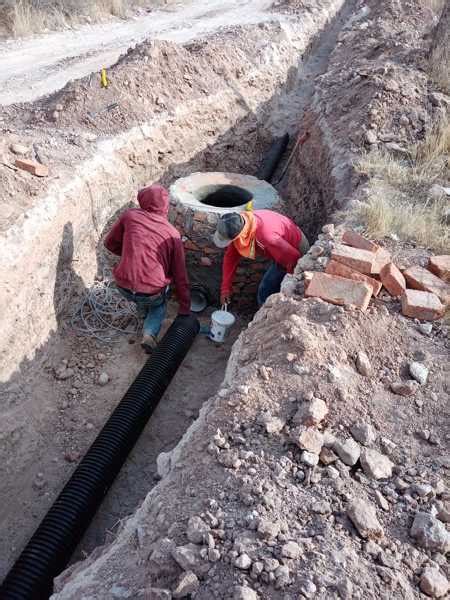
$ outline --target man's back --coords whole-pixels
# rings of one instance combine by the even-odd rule
[[[137,291],[151,293],[166,286],[170,283],[172,273],[171,269],[174,252],[174,244],[181,241],[178,233],[167,220],[158,215],[154,215],[142,209],[129,209],[122,216],[123,233],[122,246],[122,259],[114,272],[115,278],[133,285],[133,288],[126,285],[121,286]]]
[[[183,311],[187,311],[185,304],[189,303],[189,289],[184,260],[184,251],[179,232],[167,221],[169,202],[167,191],[157,185],[139,191],[138,198],[140,207],[126,210],[113,227],[105,240],[105,247],[122,258],[113,271],[116,282],[120,287],[136,292],[151,294],[159,293],[174,279]]]
[[[290,244],[294,248],[298,248],[301,240],[301,231],[293,221],[287,217],[279,213],[268,210],[256,210],[254,213],[258,223],[256,239],[264,244],[264,241],[268,242],[276,242],[277,238],[281,238]]]

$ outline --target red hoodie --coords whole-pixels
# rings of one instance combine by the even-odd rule
[[[169,283],[174,282],[179,300],[179,314],[190,314],[190,290],[185,263],[184,249],[179,232],[168,221],[169,196],[166,189],[157,184],[138,191],[139,208],[132,208],[125,211],[114,225],[104,241],[104,245],[109,250],[122,258],[113,271],[117,285],[129,290],[153,295],[162,291]]]
[[[288,273],[292,273],[298,260],[301,255],[299,249],[302,237],[301,229],[287,217],[269,210],[255,210],[254,214],[257,222],[256,235],[256,255],[270,259],[285,269]],[[234,276],[241,256],[232,242],[227,248],[224,256],[221,295],[226,296],[231,294]]]

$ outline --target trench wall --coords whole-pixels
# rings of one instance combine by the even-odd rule
[[[23,368],[52,332],[58,329],[59,316],[70,299],[70,291],[79,280],[89,284],[97,273],[97,253],[99,240],[107,223],[116,212],[134,198],[138,187],[156,181],[164,181],[169,172],[178,176],[192,170],[192,163],[201,162],[200,155],[210,155],[216,143],[238,124],[250,118],[256,127],[283,92],[283,87],[297,68],[299,57],[308,47],[317,31],[323,28],[342,6],[343,0],[326,0],[313,19],[309,14],[299,25],[275,24],[253,33],[258,51],[252,55],[251,67],[243,74],[237,70],[235,82],[228,77],[214,95],[187,98],[172,111],[163,112],[138,126],[98,143],[91,157],[50,183],[33,208],[4,234],[1,241],[3,253],[0,276],[5,283],[0,292],[0,304],[9,308],[0,315],[4,342],[0,357],[0,381],[7,381],[18,368]],[[212,70],[218,69],[216,65],[209,65]]]
[[[326,220],[336,207],[337,199],[336,179],[333,173],[332,149],[327,143],[316,114],[310,111],[306,113],[301,125],[302,131],[308,131],[310,136],[306,143],[295,155],[290,167],[289,176],[284,189],[283,197],[285,201],[285,209],[305,232],[309,240],[314,240],[317,236]]]
[[[291,325],[299,326],[295,349],[305,353],[304,361],[313,360],[315,366],[328,364],[336,358],[335,352],[341,350],[342,340],[336,348],[334,332],[327,343],[317,345],[316,340],[323,335],[324,327],[320,325],[322,310],[317,310],[317,322],[304,326],[299,316],[308,305],[281,295],[270,299],[251,323],[252,328],[261,328],[262,340],[258,342],[258,348],[249,348],[255,332],[243,333],[233,348],[222,391],[203,406],[200,415],[167,459],[167,473],[161,483],[151,491],[139,510],[125,523],[115,542],[61,576],[56,588],[55,600],[68,600],[79,597],[81,593],[92,593],[98,598],[108,597],[108,582],[112,580],[111,573],[117,576],[116,566],[123,575],[125,584],[144,587],[152,577],[148,559],[159,538],[168,535],[185,540],[185,528],[176,528],[176,519],[185,524],[195,502],[202,498],[203,486],[197,483],[202,480],[199,473],[204,464],[210,480],[218,472],[208,464],[207,443],[217,431],[218,415],[222,415],[227,427],[232,428],[232,413],[239,412],[236,420],[240,427],[247,409],[245,396],[253,391],[249,383],[255,375],[259,365],[264,364],[280,351],[285,359],[285,349],[280,346],[280,325],[283,319],[283,309],[289,307]],[[311,138],[304,151],[297,154],[282,194],[287,198],[286,210],[291,213],[312,238],[329,210],[342,207],[350,195],[349,177],[351,162],[347,136],[332,134],[330,124],[337,121],[332,114],[325,118],[326,110],[320,110],[319,100],[315,98],[311,103],[311,110],[300,125],[310,128]],[[260,389],[249,404],[254,420],[261,416],[264,392]],[[379,597],[381,590],[371,590],[373,574],[364,580],[364,566],[361,562],[359,581],[370,596]],[[223,492],[228,483],[233,494],[238,486],[231,476],[225,483],[217,484],[213,493]],[[141,540],[143,550],[136,550],[136,556],[145,557],[145,570],[134,554],[136,537]],[[319,387],[332,385],[331,394],[335,394],[334,381],[323,376]],[[313,346],[327,353],[319,357],[311,353]],[[279,396],[274,399],[274,410],[277,415],[281,402]],[[382,330],[389,331],[393,323],[387,322]],[[341,81],[342,75],[340,68],[335,77]],[[183,493],[188,501],[181,507]],[[357,337],[363,343],[367,336],[361,335]],[[365,120],[365,116],[355,126],[360,127]],[[354,339],[350,338],[350,347],[354,349]],[[265,380],[262,385],[266,389],[270,384]],[[318,543],[327,542],[328,534]],[[275,373],[275,379],[281,379],[280,373]],[[286,597],[282,591],[276,597]],[[399,594],[407,594],[406,587]],[[274,334],[278,341],[273,345]],[[233,396],[234,391],[238,396],[237,401]],[[353,325],[360,329],[360,322]],[[179,496],[173,490],[180,490]],[[198,454],[198,463],[194,458]]]

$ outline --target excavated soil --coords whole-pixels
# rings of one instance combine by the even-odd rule
[[[442,362],[447,352],[445,334],[438,329],[430,339],[420,333],[414,324],[398,315],[398,308],[378,301],[365,316],[317,301],[278,297],[271,298],[235,346],[226,381],[219,394],[204,406],[185,443],[177,447],[170,474],[149,494],[137,514],[125,523],[115,542],[95,562],[95,556],[62,577],[57,587],[64,589],[55,598],[78,598],[83,594],[97,598],[111,598],[117,588],[132,598],[151,596],[150,588],[174,589],[181,574],[180,561],[173,559],[175,547],[183,548],[194,557],[185,561],[201,580],[197,598],[234,598],[234,586],[248,586],[264,598],[420,598],[415,579],[430,559],[425,551],[415,546],[408,534],[415,511],[428,509],[443,492],[448,459],[445,441],[448,437],[448,369]],[[366,476],[358,465],[353,469],[338,461],[331,469],[322,465],[311,470],[301,463],[298,447],[292,442],[296,421],[294,415],[312,396],[324,400],[330,412],[320,427],[329,440],[351,438],[350,429],[355,423],[371,424],[377,442],[369,444],[388,456],[395,466],[392,479],[378,482]],[[370,542],[359,536],[347,516],[348,506],[355,497],[374,503],[385,536]],[[431,367],[429,383],[412,398],[396,396],[389,389],[389,383],[403,376],[409,361],[419,358]],[[215,563],[199,555],[201,546],[185,544],[188,518],[202,517],[220,558]],[[354,360],[359,350],[366,352],[372,369],[368,377],[357,373]],[[262,572],[237,567],[237,559],[245,553],[252,564],[260,563]],[[261,520],[274,526],[274,536],[254,531]],[[292,540],[299,544],[298,555],[283,555],[283,547]],[[430,485],[430,493],[420,497],[411,490],[420,485]],[[435,552],[432,560],[445,567],[445,557]]]
[[[228,354],[243,322],[239,323],[226,346],[218,348],[199,337],[103,505],[75,558],[107,541],[86,560],[72,567],[58,579],[54,599],[169,598],[188,570],[199,578],[190,593],[198,599],[420,598],[419,579],[426,566],[447,570],[443,546],[424,548],[410,537],[410,525],[417,510],[438,514],[448,501],[448,334],[446,326],[437,322],[428,336],[400,314],[398,302],[383,295],[364,315],[303,298],[300,275],[260,310]],[[27,211],[33,215],[50,186],[88,175],[73,166],[98,161],[98,151],[133,130],[141,130],[146,142],[132,141],[120,156],[120,173],[126,173],[126,183],[118,184],[114,165],[103,171],[98,184],[113,201],[98,211],[95,183],[85,185],[92,198],[90,232],[65,220],[51,300],[30,333],[32,348],[24,348],[25,333],[19,319],[16,341],[8,321],[2,425],[2,568],[5,572],[142,364],[141,348],[126,341],[106,347],[75,334],[70,327],[70,309],[104,262],[101,239],[113,214],[147,181],[170,182],[195,170],[222,170],[253,174],[274,135],[308,131],[311,136],[294,158],[287,176],[277,188],[285,201],[284,208],[314,239],[330,219],[359,227],[348,210],[365,194],[365,180],[354,175],[353,159],[372,146],[403,145],[422,139],[445,110],[445,96],[436,94],[426,72],[426,58],[436,16],[419,1],[276,2],[281,22],[229,29],[184,46],[148,41],[126,54],[111,71],[111,86],[100,93],[92,77],[71,83],[58,93],[31,104],[16,105],[0,110],[3,137],[1,141],[2,227],[7,241],[25,230],[30,244],[34,236],[26,227]],[[308,469],[292,441],[296,411],[314,396],[326,402],[328,414],[319,427],[330,439],[347,440],[355,423],[364,423],[375,431],[370,445],[393,461],[393,475],[377,482],[362,471],[360,461],[350,468],[341,461]],[[50,166],[50,179],[41,181],[12,169],[11,142],[22,142]],[[383,535],[364,540],[349,520],[349,506],[358,497],[374,506]],[[406,378],[411,361],[423,362],[429,370],[429,380],[409,398],[392,394],[390,383]],[[432,251],[389,239],[377,240],[405,263],[424,262]],[[173,448],[170,470],[156,486],[155,456]],[[354,366],[358,350],[367,353],[371,371],[363,376]],[[325,258],[340,232],[320,234]],[[201,517],[202,539],[186,547],[193,539],[191,517]],[[76,375],[63,382],[54,378],[61,366],[73,369]],[[106,371],[111,379],[104,388],[97,384],[99,373]],[[114,102],[119,105],[92,118],[88,115]],[[27,304],[20,296],[10,318]],[[312,260],[311,269],[323,269],[323,261]],[[10,375],[15,360],[21,366]]]
[[[255,173],[273,135],[294,131],[311,90],[297,90],[296,45],[284,42],[285,29],[275,24],[229,30],[183,47],[164,42],[147,42],[126,55],[110,72],[111,86],[100,94],[90,78],[70,84],[58,94],[35,103],[4,108],[1,116],[9,123],[1,142],[5,159],[0,166],[3,189],[3,231],[7,241],[24,229],[50,186],[65,182],[73,171],[73,164],[88,162],[96,143],[107,143],[109,136],[119,135],[152,119],[163,124],[161,132],[146,157],[141,155],[136,144],[126,156],[132,193],[155,173],[158,181],[169,186],[176,178],[198,170],[218,170]],[[38,270],[29,275],[51,298],[44,311],[34,295],[36,317],[30,333],[43,341],[35,355],[33,347],[19,344],[16,326],[3,355],[6,372],[10,372],[14,357],[30,356],[2,386],[6,409],[3,414],[2,511],[2,574],[6,572],[85,451],[143,364],[144,357],[138,344],[129,345],[127,339],[105,346],[92,339],[77,336],[71,327],[71,314],[91,281],[102,274],[106,263],[101,240],[117,211],[106,212],[107,222],[101,223],[102,213],[87,204],[93,214],[88,223],[90,230],[83,229],[60,208],[63,218],[62,234],[54,238],[59,247],[54,266],[56,277],[48,282],[37,274],[46,257],[39,258]],[[229,342],[222,348],[213,346],[201,336],[191,351],[179,373],[79,549],[77,557],[112,538],[118,523],[136,508],[154,483],[156,454],[174,446],[204,401],[214,394],[222,380],[231,342],[242,326],[238,323]],[[7,167],[14,161],[9,145],[17,142],[30,146],[30,158],[36,155],[50,166],[50,177],[43,181]],[[210,121],[194,135],[188,114],[175,124],[180,105],[198,94]],[[94,200],[96,187],[119,196],[119,206],[127,207],[128,194],[120,197],[111,180],[96,180],[86,187]],[[266,55],[290,73],[288,82],[283,82],[282,76],[258,70]],[[213,95],[224,83],[237,93],[235,108]],[[119,96],[119,107],[92,120],[85,111],[97,111]],[[25,234],[39,244],[47,235],[39,222]],[[325,63],[315,58],[305,64],[312,78]],[[289,30],[298,45],[309,45],[300,35],[301,30]],[[102,388],[97,382],[102,371],[111,376],[108,385]],[[332,25],[328,47],[342,24],[342,18]],[[50,325],[53,311],[56,319],[49,335],[36,336],[42,323],[43,335]],[[224,107],[226,121],[234,124],[221,135]],[[57,379],[66,366],[73,374],[65,380]],[[260,105],[257,95],[267,94],[270,100]],[[62,106],[55,124],[53,109]],[[313,31],[314,20],[308,20],[308,33]],[[166,138],[173,122],[173,140]],[[20,497],[20,510],[11,498]],[[29,329],[23,334],[31,342]],[[12,290],[11,271],[7,276]],[[182,146],[173,145],[182,138]]]

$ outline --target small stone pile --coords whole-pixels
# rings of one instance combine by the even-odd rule
[[[350,429],[351,437],[339,437],[330,429],[327,420],[330,409],[322,399],[309,394],[300,404],[291,419],[285,420],[264,413],[259,420],[264,434],[276,439],[286,434],[290,442],[300,450],[300,464],[304,468],[294,470],[299,484],[314,490],[317,495],[305,509],[309,519],[334,522],[335,534],[329,527],[328,534],[334,536],[339,530],[340,522],[345,516],[354,528],[350,534],[355,543],[360,537],[364,559],[373,559],[379,577],[388,585],[393,585],[392,573],[399,569],[402,561],[416,570],[420,590],[430,598],[443,598],[448,592],[448,580],[439,566],[450,548],[450,537],[445,524],[449,522],[448,502],[437,501],[437,497],[449,497],[441,479],[433,485],[417,482],[417,473],[410,470],[400,478],[403,469],[376,448],[377,444],[389,451],[389,445],[368,422],[356,421]],[[205,585],[211,585],[214,597],[236,600],[257,600],[266,597],[265,590],[287,590],[298,577],[298,566],[308,551],[325,552],[325,545],[320,549],[320,534],[316,546],[311,533],[295,534],[295,524],[280,517],[276,496],[271,492],[269,482],[259,479],[258,472],[265,465],[253,451],[236,450],[247,445],[246,433],[238,435],[218,429],[209,442],[208,453],[215,456],[221,466],[232,471],[247,470],[249,477],[244,477],[238,495],[241,502],[249,511],[243,519],[219,507],[226,496],[222,491],[221,500],[209,499],[209,510],[189,518],[183,534],[187,542],[177,545],[173,539],[163,538],[156,543],[149,559],[150,571],[161,575],[161,568],[173,575],[171,588],[150,587],[146,589],[145,600],[195,597]],[[417,507],[409,533],[416,546],[433,558],[424,569],[415,566],[419,555],[415,550],[409,559],[391,542],[378,512],[388,515],[398,513],[396,505],[402,495],[407,506]],[[325,587],[318,588],[312,578],[305,576],[300,583],[301,598],[324,598]],[[230,577],[230,568],[235,571],[238,584],[230,587],[229,592],[224,594],[218,579],[210,575],[219,568],[225,577]],[[353,598],[354,587],[349,578],[345,578],[335,586],[338,598]],[[281,474],[292,469],[292,452],[274,468],[272,476],[282,482]],[[367,355],[359,353],[356,360],[357,371],[364,376],[370,376],[372,369]],[[358,467],[363,470],[357,481],[369,483],[372,493],[353,486],[350,471]],[[426,511],[426,503],[435,499],[431,512]],[[346,504],[337,499],[340,495]]]
[[[429,259],[428,268],[414,266],[401,270],[395,265],[389,252],[384,248],[365,238],[355,231],[349,230],[344,231],[341,240],[332,223],[324,226],[318,240],[310,249],[307,255],[301,258],[295,270],[294,278],[304,279],[304,296],[309,297],[317,297],[331,303],[366,310],[372,297],[377,297],[383,287],[392,296],[400,299],[402,312],[406,316],[423,320],[435,320],[441,318],[450,302],[450,255],[433,256]],[[284,284],[286,289],[292,283],[292,278]]]

